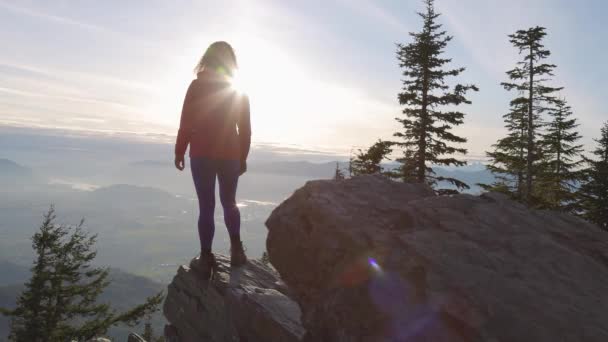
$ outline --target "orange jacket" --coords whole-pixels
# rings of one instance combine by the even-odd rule
[[[251,136],[250,109],[248,97],[235,91],[224,77],[208,71],[198,72],[197,78],[191,82],[185,97],[181,116],[180,125],[175,146],[175,154],[183,156],[189,144],[190,146],[190,157],[207,157],[215,159],[240,160],[246,160],[250,149]]]

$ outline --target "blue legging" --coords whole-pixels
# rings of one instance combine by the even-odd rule
[[[215,202],[215,181],[217,176],[219,187],[220,199],[224,213],[224,221],[231,237],[239,236],[240,232],[240,213],[236,203],[236,193],[239,175],[240,175],[240,162],[237,160],[222,160],[199,157],[191,158],[190,166],[199,202],[199,211],[198,228],[201,247],[201,251],[210,251],[212,246],[213,239],[215,231],[214,216]]]

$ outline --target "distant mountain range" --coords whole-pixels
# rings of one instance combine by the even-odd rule
[[[33,171],[29,168],[21,165],[11,160],[2,158],[0,161],[0,183],[3,180],[11,181],[26,180],[30,180],[34,178]]]
[[[484,168],[480,170],[470,170],[457,168],[453,169],[446,169],[438,167],[434,169],[438,176],[449,177],[458,179],[468,184],[471,188],[472,192],[477,192],[481,190],[476,184],[480,183],[483,184],[492,184],[495,180],[494,175],[488,170]]]
[[[125,163],[106,170],[99,168],[96,174],[82,175],[91,182],[98,178],[104,182],[121,183],[99,188],[94,196],[111,200],[117,199],[123,201],[134,197],[133,192],[140,194],[145,191],[154,198],[169,196],[151,188],[157,188],[172,192],[183,192],[192,189],[191,179],[176,171],[171,161],[150,159]],[[240,189],[252,195],[261,196],[275,200],[296,189],[277,189],[272,184],[272,175],[279,176],[302,178],[303,181],[276,180],[278,184],[284,182],[286,186],[292,186],[303,185],[304,180],[319,179],[327,179],[333,177],[337,164],[346,174],[348,170],[348,162],[322,162],[318,163],[307,161],[261,161],[255,160],[248,162],[248,172],[240,184]],[[472,187],[471,192],[477,192],[481,190],[474,185],[480,183],[491,184],[495,178],[482,164],[477,162],[467,166],[455,168],[433,167],[434,171],[440,176],[450,177],[460,179]],[[17,184],[32,183],[36,180],[33,170],[7,159],[0,159],[0,184]],[[395,163],[390,162],[383,165],[386,170],[396,167]],[[257,189],[256,184],[261,186],[260,179],[264,179],[263,188]],[[54,184],[66,184],[70,182],[59,181]],[[279,197],[268,192],[276,191]],[[444,187],[449,184],[439,184]]]
[[[313,179],[325,179],[333,177],[336,169],[336,163],[346,174],[348,170],[348,163],[342,162],[313,163],[305,161],[293,162],[287,161],[285,162],[253,162],[248,168],[251,173],[256,173],[286,175],[307,177]],[[468,184],[471,188],[470,192],[477,192],[481,190],[476,184],[481,183],[486,184],[490,184],[494,182],[495,178],[491,172],[487,170],[483,164],[479,163],[475,163],[462,167],[454,168],[432,167],[438,176],[454,178],[458,179]],[[388,169],[398,166],[393,163],[386,163],[383,168]],[[439,185],[443,186],[448,186],[448,183]]]

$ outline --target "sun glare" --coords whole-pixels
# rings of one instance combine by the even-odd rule
[[[238,72],[235,72],[229,81],[232,89],[239,93],[245,93],[246,88],[245,83],[242,78]]]
[[[233,87],[250,97],[252,112],[252,122],[255,126],[257,136],[269,141],[288,141],[294,143],[300,143],[312,140],[323,143],[329,141],[336,132],[331,128],[348,118],[349,122],[360,120],[371,112],[390,112],[393,108],[386,109],[384,105],[370,101],[366,93],[335,83],[328,82],[318,68],[309,61],[303,60],[299,54],[255,36],[244,35],[235,37],[232,41],[239,64],[238,74],[233,81]]]
[[[347,117],[350,122],[356,122],[370,112],[383,112],[388,111],[370,100],[366,93],[323,79],[323,74],[312,62],[302,59],[301,55],[285,46],[280,47],[272,42],[252,33],[245,33],[213,38],[227,41],[234,47],[239,67],[231,82],[232,89],[248,96],[251,102],[252,118],[256,138],[261,140],[305,144],[313,141],[320,146],[325,146],[335,134],[334,128]],[[181,52],[173,57],[173,63],[162,72],[162,80],[157,85],[159,96],[157,102],[142,101],[143,114],[153,122],[168,123],[175,125],[179,123],[179,114],[187,86],[193,76],[191,70],[196,61],[213,40],[208,37],[194,37]]]

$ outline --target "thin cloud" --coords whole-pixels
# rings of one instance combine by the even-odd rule
[[[147,83],[122,79],[114,77],[101,75],[97,74],[72,71],[59,69],[47,68],[34,65],[29,65],[0,60],[0,66],[20,70],[53,78],[60,78],[63,80],[70,79],[77,81],[81,81],[89,83],[104,83],[107,85],[115,86],[150,92],[157,92],[156,88]]]
[[[120,109],[135,111],[140,110],[132,106],[117,102],[83,97],[69,96],[59,95],[37,92],[36,93],[19,89],[0,87],[0,93],[5,93],[13,95],[20,96],[38,98],[54,99],[59,100],[65,101],[85,103],[103,105],[111,106]]]
[[[376,2],[368,0],[339,0],[339,2],[348,7],[356,9],[359,12],[371,18],[380,24],[384,25],[393,30],[397,31],[401,34],[408,34],[410,31],[408,27],[402,23],[404,22],[388,10],[377,4]]]
[[[468,13],[458,13],[458,9],[451,8],[443,3],[438,3],[437,6],[442,15],[440,19],[445,19],[450,29],[453,33],[455,40],[463,44],[473,60],[496,80],[503,80],[505,72],[514,64],[516,55],[510,47],[507,36],[511,32],[505,29],[501,19],[491,15],[493,25],[489,26],[486,21],[472,20]],[[485,16],[475,12],[477,19]],[[473,25],[483,25],[484,29],[482,30]],[[513,18],[512,16],[504,15],[503,17]]]
[[[74,26],[91,31],[98,32],[113,34],[119,34],[119,33],[103,27],[81,22],[71,19],[37,11],[35,9],[18,6],[1,1],[0,2],[0,7],[13,12],[25,15],[32,17],[43,19],[57,23],[69,25]]]
[[[448,30],[455,36],[455,40],[463,44],[467,51],[475,62],[484,69],[486,73],[498,80],[504,80],[506,71],[512,68],[519,58],[517,51],[509,42],[508,35],[519,29],[539,25],[546,25],[554,18],[550,17],[544,18],[544,13],[539,11],[552,6],[551,0],[537,0],[533,2],[526,0],[513,0],[508,2],[497,0],[489,0],[482,2],[475,0],[463,0],[459,3],[447,1],[436,2],[436,6],[441,15],[440,19],[445,20],[448,26]],[[475,11],[470,10],[475,7]]]
[[[119,39],[127,39],[132,43],[136,43],[156,48],[160,47],[156,44],[133,37],[128,37],[125,33],[112,30],[105,27],[79,21],[69,18],[43,12],[34,8],[19,6],[4,1],[0,1],[0,8],[3,8],[14,13],[41,19],[58,24],[67,25],[93,32],[112,36]]]

